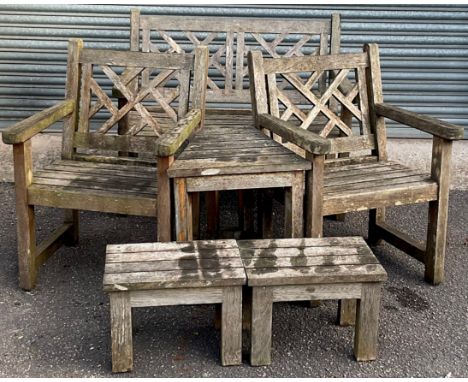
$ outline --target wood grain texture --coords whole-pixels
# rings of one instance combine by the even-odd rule
[[[358,361],[369,361],[377,359],[378,332],[378,324],[380,304],[381,285],[377,283],[377,284],[370,283],[362,285],[362,297],[357,303],[357,315],[354,342],[354,352],[355,356]]]
[[[172,213],[171,198],[171,189],[170,180],[167,175],[167,169],[170,167],[174,160],[174,156],[170,156],[166,157],[158,157],[157,174],[157,182],[158,186],[157,201],[157,207],[158,211],[157,216],[157,233],[158,241],[164,242],[167,241],[171,241],[171,233],[172,221],[171,217]]]
[[[356,299],[346,299],[340,298],[338,305],[338,317],[337,321],[340,326],[350,326],[355,325],[356,317]],[[339,296],[342,297],[344,296]]]
[[[437,198],[429,203],[428,222],[425,262],[425,279],[432,284],[438,284],[444,281],[444,264],[447,228],[450,179],[450,165],[452,145],[451,141],[434,136],[433,143],[431,169],[431,178],[438,183]]]
[[[272,310],[273,306],[272,295],[272,289],[264,286],[253,287],[252,294],[251,342],[250,357],[250,362],[252,366],[263,366],[271,364],[271,348],[272,326]]]
[[[25,142],[54,123],[60,120],[74,111],[75,104],[75,100],[65,100],[49,108],[37,113],[32,116],[13,125],[3,131],[2,136],[3,142],[7,144],[16,144]]]
[[[17,224],[17,242],[18,254],[19,284],[22,289],[30,290],[35,287],[37,276],[36,251],[36,244],[35,221],[34,206],[29,204],[28,192],[28,188],[32,182],[33,177],[32,168],[32,162],[31,141],[27,140],[26,142],[13,145],[13,155],[15,188],[15,201]]]
[[[110,293],[110,309],[111,325],[112,357],[112,372],[125,372],[133,370],[133,351],[132,328],[132,317],[129,293],[121,292],[116,293]]]
[[[383,103],[375,105],[377,114],[388,118],[403,124],[417,129],[447,140],[454,140],[463,139],[464,130],[463,127],[459,126],[428,116],[423,115],[398,107]]]
[[[234,365],[238,365],[242,363],[242,286],[223,287],[222,315],[221,322],[221,362],[223,366]]]

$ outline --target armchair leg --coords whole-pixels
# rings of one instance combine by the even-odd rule
[[[383,207],[381,208],[373,209],[369,210],[369,215],[368,238],[368,244],[374,246],[379,244],[382,242],[382,238],[380,237],[378,229],[378,225],[385,222],[385,208]]]
[[[425,260],[425,280],[430,283],[436,285],[444,281],[444,262],[446,241],[446,237],[448,214],[450,162],[452,145],[451,141],[434,136],[433,141],[433,146],[431,170],[431,177],[438,182],[439,186],[437,200],[429,202],[428,227]]]
[[[23,143],[13,145],[14,172],[16,201],[17,230],[19,276],[19,282],[21,289],[30,290],[35,287],[37,277],[35,219],[34,206],[28,204],[27,189],[32,181],[32,164],[31,141],[29,140]]]

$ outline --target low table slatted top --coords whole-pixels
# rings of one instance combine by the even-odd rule
[[[207,287],[244,285],[246,278],[238,247],[235,240],[208,240],[206,241],[180,242],[108,245],[106,252],[106,261],[104,279],[104,290],[108,292],[117,291],[196,287]]]
[[[207,114],[204,128],[193,136],[188,145],[168,170],[169,177],[181,177],[242,174],[267,173],[286,171],[310,170],[311,163],[267,136],[253,126],[253,116],[246,114],[225,114],[213,115]]]
[[[387,274],[365,242],[362,237],[342,237],[339,238],[272,239],[254,240],[241,240],[237,241],[246,271],[249,286],[287,285],[330,283],[363,282],[380,282],[386,280]]]

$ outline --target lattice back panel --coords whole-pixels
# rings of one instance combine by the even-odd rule
[[[262,52],[263,57],[277,58],[284,57],[296,57],[320,55],[328,54],[328,33],[319,30],[317,33],[270,33],[242,32],[237,34],[236,81],[235,85],[236,89],[240,90],[249,88],[248,68],[247,61],[247,55],[250,50],[258,50]],[[321,76],[317,84],[320,90],[324,90],[326,80],[326,76]],[[277,86],[280,89],[285,89],[288,85],[287,80],[278,79]]]
[[[250,103],[249,84],[247,62],[247,52],[251,49],[262,49],[266,56],[273,57],[310,55],[311,54],[329,54],[328,42],[331,29],[331,22],[319,20],[290,20],[268,19],[203,17],[195,19],[176,16],[142,16],[131,19],[139,23],[141,34],[141,47],[142,51],[163,52],[192,52],[197,45],[205,45],[209,47],[210,53],[208,89],[207,97],[208,102]]]
[[[333,61],[333,56],[318,57],[314,62],[309,65],[277,60],[271,60],[268,64],[271,70],[266,74],[269,112],[280,119],[293,123],[318,134],[323,138],[348,137],[371,134],[366,78],[367,54],[341,55],[342,64]],[[321,92],[317,87],[317,83],[324,77],[332,78]],[[273,69],[278,64],[278,70]],[[293,66],[296,66],[299,70],[295,70]],[[280,67],[286,68],[283,72]],[[286,81],[287,86],[283,86]]]
[[[188,107],[190,76],[190,66],[193,62],[193,57],[184,55],[184,60],[192,63],[185,62],[177,69],[175,56],[163,69],[149,66],[157,56],[164,60],[163,55],[152,55],[148,58],[145,53],[118,52],[118,58],[113,60],[111,51],[103,51],[83,50],[85,58],[81,65],[81,82],[78,122],[75,134],[75,146],[103,149],[112,149],[112,141],[117,146],[129,141],[128,146],[136,147],[143,152],[154,152],[154,143],[159,136],[169,129],[175,127],[180,119],[187,113]],[[117,89],[126,102],[119,107],[116,97],[110,95],[112,88]],[[129,126],[125,129],[117,128],[127,119]],[[128,63],[125,62],[125,53],[134,55],[128,58]],[[148,81],[143,85],[142,78],[144,72]],[[97,51],[97,63],[91,60]]]

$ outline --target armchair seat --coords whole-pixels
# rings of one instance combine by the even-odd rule
[[[328,215],[372,209],[379,207],[400,205],[426,202],[437,199],[438,186],[436,181],[430,178],[430,174],[418,170],[414,170],[393,161],[377,161],[340,166],[333,166],[333,160],[325,169],[323,193],[323,215]]]
[[[85,204],[87,210],[143,216],[154,216],[158,213],[156,208],[157,190],[157,169],[153,166],[133,166],[72,160],[57,160],[40,171],[35,172],[32,182],[28,189],[28,198],[31,204],[70,209],[81,209]]]

